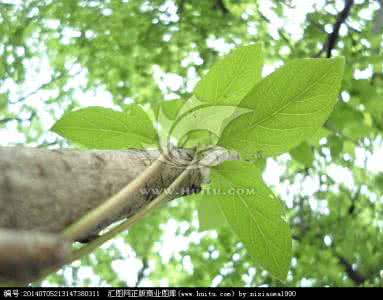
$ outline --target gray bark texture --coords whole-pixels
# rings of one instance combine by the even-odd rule
[[[35,148],[12,147],[0,147],[0,282],[23,283],[33,280],[48,268],[61,265],[67,262],[70,255],[71,242],[64,240],[60,233],[70,225],[120,191],[141,174],[160,156],[160,151],[128,150],[124,151],[72,150],[51,150]],[[116,221],[130,217],[147,205],[167,188],[185,169],[193,159],[192,151],[184,149],[173,149],[169,160],[162,164],[159,172],[155,172],[144,184],[145,188],[130,198],[125,207],[101,222],[97,228],[93,228],[81,236],[81,241],[90,240],[101,230]],[[208,181],[208,168],[230,159],[238,159],[238,156],[221,149],[215,149],[194,167],[181,182],[178,190],[170,195],[170,199],[200,191],[201,183]]]
[[[137,150],[113,151],[50,150],[34,148],[14,148],[0,147],[0,228],[23,230],[32,230],[55,233],[60,232],[113,195],[142,173],[159,155],[159,151],[143,151]],[[139,193],[135,197],[124,210],[100,225],[91,235],[116,221],[133,215],[136,211],[152,200],[162,189],[167,187],[184,170],[172,164],[164,164],[164,167],[158,176],[150,179],[145,190]],[[197,190],[202,180],[201,170],[195,169],[182,186],[179,194],[187,194]],[[176,152],[174,159],[188,159],[188,153],[184,150]]]
[[[47,268],[54,266],[60,266],[66,262],[70,256],[70,244],[62,239],[60,235],[30,231],[10,230],[4,230],[0,229],[0,284],[8,283],[12,285],[16,283],[25,283],[38,277]]]

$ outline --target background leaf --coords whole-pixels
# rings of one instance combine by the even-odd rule
[[[116,149],[143,148],[146,146],[156,144],[156,132],[152,125],[151,121],[139,105],[130,105],[125,112],[118,112],[111,109],[96,107],[90,107],[67,113],[52,127],[52,131],[72,141],[83,145],[90,148],[99,149]]]
[[[299,145],[291,150],[290,153],[293,159],[303,164],[304,166],[309,167],[312,165],[314,159],[314,155],[312,150],[309,144],[305,142]]]

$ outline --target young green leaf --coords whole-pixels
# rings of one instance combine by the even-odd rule
[[[218,105],[220,106],[210,105],[201,105],[186,113],[182,116],[178,118],[172,125],[170,133],[172,136],[179,140],[186,135],[192,132],[197,130],[202,131],[208,131],[217,136],[220,136],[222,130],[230,121],[234,117],[242,113],[242,114],[247,112],[250,110],[242,109],[238,108],[234,106]]]
[[[218,143],[219,145],[239,151],[242,155],[247,156],[257,153],[267,156],[285,152],[296,146],[304,140],[315,133],[328,117],[334,106],[340,86],[344,67],[344,59],[339,57],[334,59],[301,59],[290,62],[259,82],[254,88],[240,103],[239,107],[251,109],[252,111],[233,120],[224,130]]]
[[[183,107],[187,101],[176,99],[178,100],[162,101],[160,102],[155,104],[152,108],[154,115],[157,121],[159,119],[158,118],[160,111],[165,115],[168,120],[175,120],[177,117],[179,112]]]
[[[226,218],[229,224],[245,246],[248,252],[253,258],[255,263],[269,271],[272,275],[279,279],[284,280],[287,274],[290,265],[291,255],[291,237],[288,224],[283,218],[284,210],[280,200],[275,197],[267,186],[263,183],[261,174],[257,168],[251,163],[240,161],[228,161],[212,169],[212,180],[211,189],[215,192],[205,195],[205,201],[212,200],[208,198],[216,199]]]
[[[176,139],[180,146],[195,146],[201,144],[215,144],[223,128],[229,123],[231,119],[236,117],[242,113],[251,111],[247,109],[240,109],[233,105],[213,105],[202,102],[194,95],[188,101],[180,102],[184,104],[175,106],[175,102],[168,106],[159,107],[157,114],[157,122],[161,125],[159,132],[161,145],[166,146],[172,138]]]
[[[197,85],[194,91],[194,95],[186,101],[179,101],[159,106],[156,113],[158,120],[162,127],[168,128],[171,123],[171,128],[167,139],[171,136],[178,140],[187,140],[190,146],[197,145],[205,140],[206,132],[196,134],[192,141],[189,137],[194,131],[209,131],[214,135],[219,135],[226,122],[229,122],[231,116],[237,116],[234,114],[237,105],[241,100],[254,86],[261,79],[261,75],[263,60],[263,46],[261,42],[254,45],[241,47],[234,50],[228,55],[217,62]],[[171,113],[166,112],[170,109]],[[161,141],[163,135],[161,132]],[[201,135],[201,139],[197,138]]]
[[[156,132],[150,120],[145,112],[139,105],[130,105],[126,112],[118,112],[110,109],[99,107],[90,107],[67,113],[52,127],[52,131],[72,141],[83,145],[89,148],[102,149],[115,149],[142,148],[146,146],[156,144]]]
[[[195,88],[193,93],[200,101],[214,104],[237,105],[242,99],[254,86],[261,78],[261,74],[263,63],[263,44],[259,42],[253,45],[241,47],[237,48],[217,62],[203,78],[199,82]]]

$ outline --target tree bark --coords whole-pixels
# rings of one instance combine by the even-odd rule
[[[0,147],[0,282],[23,283],[35,280],[43,275],[48,270],[53,270],[71,261],[70,245],[74,239],[84,241],[90,240],[101,230],[116,221],[140,214],[142,208],[152,205],[151,201],[166,192],[166,200],[201,191],[200,185],[208,179],[209,167],[219,164],[225,160],[238,159],[238,155],[219,148],[212,149],[196,165],[193,151],[186,149],[172,149],[168,160],[163,160],[163,155],[157,150],[96,151],[64,150],[50,150],[38,148],[18,148]],[[98,226],[95,228],[89,224],[73,239],[66,236],[68,226],[77,222],[82,217],[97,208],[104,203],[111,207],[111,200],[145,177],[145,181],[140,183],[134,193],[129,194],[123,203],[124,207],[116,212],[112,209],[95,222]],[[144,172],[155,168],[156,172]],[[177,182],[176,188],[168,189]]]
[[[5,283],[12,285],[20,283],[26,283],[31,280],[40,276],[42,271],[53,266],[60,266],[64,264],[70,256],[70,243],[62,239],[60,235],[32,231],[6,230],[0,229],[0,286]]]
[[[31,230],[54,233],[63,231],[67,226],[71,224],[116,193],[144,171],[159,155],[159,151],[142,151],[138,150],[114,151],[51,150],[31,148],[0,148],[0,228],[23,230]],[[94,231],[88,234],[92,235],[114,222],[134,214],[153,199],[176,178],[184,170],[172,164],[164,164],[164,167],[156,177],[150,178],[146,185],[146,189],[137,194],[122,211],[105,221]],[[191,173],[180,189],[179,193],[173,197],[198,191],[203,178],[202,169],[195,168]],[[190,153],[186,150],[176,150],[173,160],[181,160],[190,159]]]

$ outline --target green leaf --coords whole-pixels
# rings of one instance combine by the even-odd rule
[[[173,124],[170,132],[172,136],[176,138],[177,140],[181,140],[184,136],[196,131],[208,131],[214,135],[220,136],[223,128],[231,121],[231,119],[241,114],[248,112],[248,110],[244,109],[239,109],[234,106],[227,106],[221,105],[217,106],[213,105],[201,105],[191,110],[179,117]]]
[[[318,129],[315,134],[314,134],[308,138],[306,140],[307,143],[312,146],[316,146],[320,145],[320,141],[322,138],[326,138],[330,133],[331,132],[327,129],[322,127]]]
[[[194,146],[203,143],[205,143],[210,134],[218,136],[225,124],[230,121],[230,117],[235,116],[236,106],[241,100],[254,86],[261,79],[262,63],[263,65],[262,43],[258,43],[254,45],[241,47],[236,49],[215,64],[208,73],[197,85],[194,91],[194,95],[187,101],[175,101],[161,105],[157,108],[156,115],[161,128],[165,129],[165,133],[161,129],[161,145],[167,145],[170,137],[172,137],[179,141],[187,141],[187,146]],[[206,131],[210,132],[208,135]]]
[[[314,158],[314,154],[311,148],[308,144],[304,142],[299,145],[291,150],[290,153],[293,159],[303,164],[304,166],[309,167],[312,165]]]
[[[6,109],[8,104],[8,94],[6,93],[0,93],[0,113],[1,111]]]
[[[193,93],[200,101],[212,104],[218,104],[235,105],[239,103],[242,99],[254,86],[261,78],[261,74],[263,62],[263,43],[256,43],[256,44],[237,48],[222,59],[217,62],[196,86]]]
[[[380,114],[383,113],[383,97],[379,97],[372,99],[367,102],[366,105],[366,109],[371,112],[376,114]]]
[[[117,149],[140,148],[156,144],[156,132],[152,125],[152,123],[143,109],[137,105],[130,105],[126,112],[118,112],[110,109],[99,107],[90,107],[67,113],[52,127],[52,131],[72,141],[83,145],[89,148],[102,149]]]
[[[343,144],[343,148],[342,150],[346,153],[350,155],[351,157],[355,158],[355,150],[356,146],[355,143],[347,140],[346,141],[345,140]]]
[[[303,59],[291,61],[258,83],[254,88],[240,103],[240,107],[253,110],[234,119],[224,130],[218,144],[225,147],[237,150],[244,156],[252,155],[256,153],[266,156],[283,153],[294,147],[315,133],[328,117],[334,106],[340,86],[344,67],[344,59],[339,57],[334,59]]]
[[[198,202],[198,208],[199,230],[202,231],[217,229],[223,225],[228,224],[226,218],[219,206],[219,203],[217,203],[217,199],[210,197],[205,197],[204,191],[203,192],[195,196]]]
[[[217,140],[218,140],[217,136],[208,131],[204,130],[195,130],[197,131],[192,131],[187,134],[184,138],[184,139],[180,141],[179,145],[183,147],[190,148],[196,147],[197,146],[206,145],[208,146],[216,144]]]
[[[359,122],[362,123],[363,121],[363,114],[348,104],[343,102],[339,102],[335,105],[334,109],[329,118],[329,123],[334,127],[337,129],[341,130],[346,127],[347,127],[349,123],[355,122]]]
[[[214,193],[205,194],[206,202],[210,198],[215,198],[222,210],[229,224],[245,246],[248,252],[256,264],[268,270],[272,275],[281,280],[285,279],[290,265],[291,255],[291,236],[288,225],[283,217],[284,210],[280,200],[275,197],[270,190],[263,182],[260,171],[251,163],[240,161],[228,161],[212,169],[212,180],[211,189]]]
[[[155,115],[155,118],[158,119],[158,116],[160,111],[170,120],[175,120],[179,112],[186,102],[185,100],[180,100],[176,99],[178,100],[162,101],[153,105],[153,111]]]
[[[332,135],[327,138],[327,143],[330,149],[330,152],[333,159],[335,159],[339,157],[343,150],[343,139],[335,135]]]
[[[346,125],[348,126],[344,128],[343,131],[345,135],[353,139],[353,140],[357,140],[363,137],[367,136],[373,132],[373,128],[362,123],[358,122],[351,122]]]
[[[184,105],[175,107],[174,105],[170,106],[173,108],[172,113],[167,112],[164,106],[159,108],[157,115],[157,122],[162,126],[159,132],[161,145],[166,147],[171,139],[176,139],[181,147],[185,146],[190,147],[203,144],[208,144],[212,145],[216,143],[224,127],[234,118],[240,114],[248,112],[248,109],[240,109],[232,105],[212,105],[202,102],[194,96],[187,100]]]
[[[382,193],[383,191],[383,173],[379,173],[379,175],[378,173],[374,179],[374,182],[375,184]]]
[[[267,164],[267,159],[263,158],[259,158],[254,161],[254,165],[259,169],[262,174],[266,168]]]

